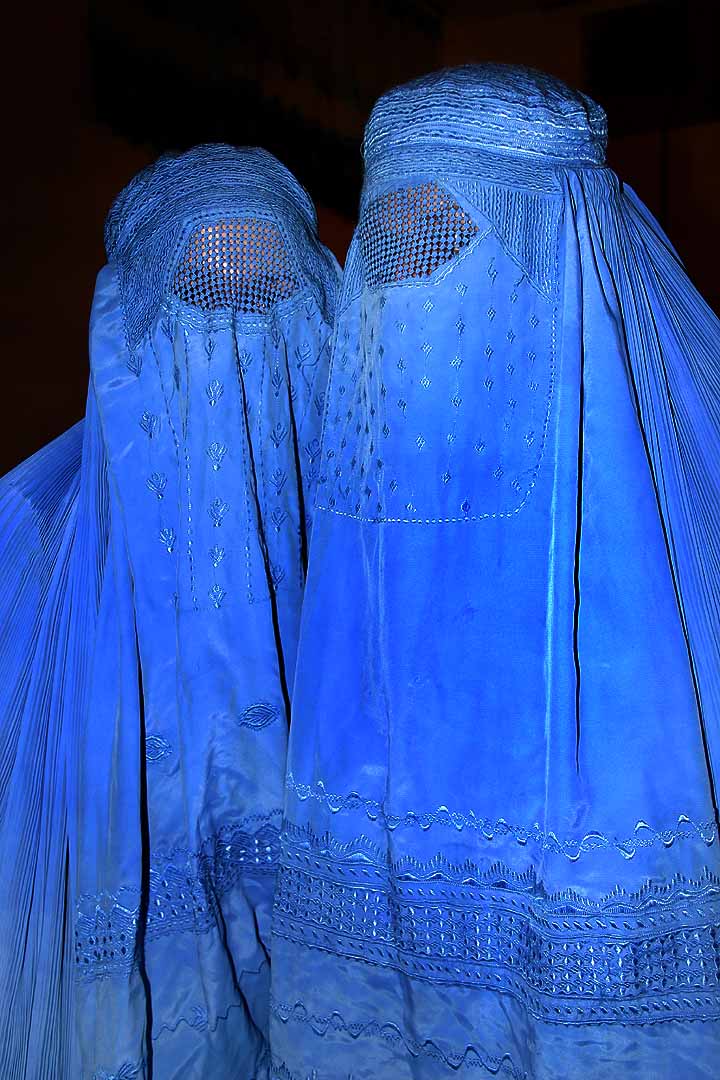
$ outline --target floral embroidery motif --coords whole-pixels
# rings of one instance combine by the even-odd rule
[[[209,549],[209,554],[213,567],[217,568],[225,557],[225,548],[215,545]]]
[[[146,485],[151,492],[160,500],[164,497],[164,493],[167,485],[167,476],[163,473],[155,472],[146,480]]]
[[[280,532],[281,527],[287,519],[287,513],[282,508],[278,507],[271,512],[271,519],[275,528],[276,532]]]
[[[280,495],[287,480],[287,473],[278,466],[273,472],[270,478],[272,484],[275,489],[277,495]]]
[[[276,449],[278,449],[288,434],[288,429],[280,420],[274,426],[270,434],[270,437]]]
[[[143,431],[147,434],[150,439],[155,438],[159,430],[160,421],[158,416],[146,410],[142,415],[140,421],[140,425]]]
[[[214,471],[218,471],[227,453],[227,447],[219,442],[215,441],[210,444],[207,450],[207,454],[209,458]]]
[[[271,564],[270,569],[271,578],[274,586],[277,588],[285,577],[285,570],[277,564]]]
[[[172,554],[176,541],[176,535],[175,530],[169,527],[162,527],[158,536],[160,541],[166,549],[168,553]]]
[[[278,719],[280,714],[278,709],[273,705],[263,702],[259,702],[248,707],[243,711],[238,721],[240,726],[247,727],[258,730],[266,727]]]
[[[229,509],[229,505],[219,497],[215,497],[208,510],[208,513],[215,527],[220,527]]]
[[[157,763],[167,756],[172,752],[172,748],[169,742],[164,738],[156,734],[147,735],[145,742],[145,754],[146,760],[150,763]]]
[[[213,605],[216,609],[220,608],[222,602],[226,595],[226,591],[218,584],[214,583],[208,591],[208,595]]]
[[[238,352],[237,357],[238,365],[243,375],[247,374],[252,363],[253,358],[251,353],[247,350],[243,349]]]
[[[223,395],[224,393],[224,386],[219,380],[215,379],[206,386],[206,392],[210,406],[215,407]]]

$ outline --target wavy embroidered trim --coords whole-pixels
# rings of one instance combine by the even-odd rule
[[[467,863],[458,868],[440,858],[404,867],[396,874],[365,839],[341,846],[288,825],[284,834],[282,860],[275,897],[274,934],[340,956],[361,960],[428,981],[493,989],[514,995],[536,1018],[567,1023],[644,1022],[671,1019],[708,1019],[720,1016],[720,878],[706,870],[695,882],[677,876],[665,883],[648,882],[633,894],[617,887],[597,901],[568,890],[550,897],[532,873],[517,875],[499,863],[485,870]]]
[[[255,817],[222,829],[195,851],[178,847],[166,852],[155,852],[150,871],[149,897],[142,903],[138,888],[126,887],[113,894],[86,895],[78,899],[74,932],[76,977],[82,980],[91,980],[130,972],[135,965],[138,932],[141,928],[144,944],[166,934],[179,932],[204,933],[217,926],[219,899],[246,876],[275,875],[279,857],[279,828],[272,821],[280,819],[277,811],[266,817]]]
[[[512,1077],[516,1080],[524,1080],[527,1074],[515,1066],[509,1053],[497,1058],[487,1054],[473,1044],[468,1044],[463,1050],[446,1052],[430,1039],[420,1041],[407,1035],[396,1023],[373,1020],[365,1021],[347,1021],[338,1011],[322,1016],[312,1015],[301,1001],[292,1005],[271,1001],[271,1015],[284,1024],[299,1023],[309,1026],[316,1035],[324,1039],[328,1034],[347,1035],[353,1040],[364,1038],[380,1038],[388,1042],[398,1044],[404,1052],[415,1058],[427,1057],[454,1070],[481,1067],[494,1076],[503,1075]],[[282,1062],[273,1061],[273,1080],[299,1080]],[[319,1080],[318,1074],[314,1072],[309,1074],[308,1080]]]
[[[183,1023],[203,1034],[216,1032],[221,1022],[226,1021],[233,1010],[239,1008],[246,1010],[246,1003],[242,1001],[228,1006],[224,1013],[218,1014],[211,1023],[206,1009],[200,1005],[193,1006],[189,1016],[183,1015],[172,1025],[164,1024],[157,1033],[151,1037],[154,1043],[166,1032],[173,1034]],[[147,1059],[143,1058],[137,1063],[125,1062],[121,1065],[119,1071],[111,1073],[102,1068],[96,1070],[93,1074],[92,1080],[133,1080],[147,1067]],[[261,1069],[269,1064],[269,1051],[266,1046],[262,1056],[264,1060],[260,1064]],[[256,1077],[250,1080],[261,1080],[260,1074]]]
[[[453,811],[442,805],[431,811],[409,811],[399,814],[389,813],[380,801],[353,792],[343,795],[328,792],[322,779],[311,785],[298,782],[290,772],[285,785],[300,802],[315,800],[333,814],[348,812],[364,812],[369,820],[379,822],[391,831],[415,827],[427,830],[434,825],[476,831],[488,841],[509,837],[521,845],[536,844],[544,850],[563,855],[574,862],[585,852],[614,848],[627,859],[632,858],[638,850],[661,843],[669,848],[676,840],[687,839],[700,840],[710,847],[718,837],[715,821],[695,823],[687,815],[679,814],[676,825],[657,829],[642,820],[636,822],[631,836],[624,838],[609,836],[597,831],[591,831],[580,837],[560,837],[553,831],[544,831],[537,822],[529,826],[514,824],[501,817],[493,819],[480,816],[474,811]]]

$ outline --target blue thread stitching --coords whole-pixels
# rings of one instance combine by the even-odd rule
[[[268,815],[254,815],[235,824],[223,827],[194,850],[178,846],[168,851],[159,850],[153,855],[150,873],[150,895],[144,937],[146,942],[173,932],[205,933],[217,925],[218,899],[237,885],[244,875],[276,874],[279,856],[279,828],[272,822],[281,816],[279,809]],[[83,894],[76,903],[75,942],[76,977],[84,981],[129,973],[136,964],[135,949],[140,907],[138,891],[135,887],[121,887],[115,893]]]
[[[324,1038],[330,1032],[348,1035],[354,1042],[363,1037],[381,1038],[388,1042],[399,1044],[400,1048],[415,1058],[422,1056],[428,1057],[453,1069],[481,1067],[493,1075],[498,1075],[502,1071],[516,1080],[525,1080],[527,1073],[516,1067],[509,1052],[499,1058],[485,1053],[473,1044],[468,1044],[463,1050],[447,1053],[430,1039],[420,1041],[409,1036],[395,1023],[376,1020],[349,1022],[336,1010],[325,1016],[318,1016],[309,1012],[304,1003],[298,1001],[293,1006],[271,1000],[270,1011],[275,1018],[286,1025],[290,1022],[307,1024],[317,1036]],[[292,1077],[284,1063],[273,1061],[273,1068],[277,1077]]]
[[[572,861],[576,861],[582,853],[602,849],[614,848],[626,858],[632,858],[637,850],[661,843],[668,847],[679,839],[700,839],[708,846],[715,842],[717,835],[716,822],[695,823],[684,813],[678,816],[677,825],[657,830],[642,820],[635,823],[633,836],[621,839],[593,831],[581,837],[561,838],[554,832],[542,830],[537,822],[530,826],[513,825],[501,817],[494,820],[479,816],[473,811],[451,811],[447,806],[440,806],[432,811],[408,811],[402,814],[389,813],[381,802],[354,792],[344,795],[327,792],[323,780],[317,780],[313,786],[296,781],[292,773],[288,773],[286,787],[302,802],[313,798],[333,814],[348,811],[364,811],[369,819],[380,822],[391,831],[401,828],[416,827],[426,830],[433,825],[474,830],[490,842],[497,837],[510,836],[523,845],[529,842],[537,844],[544,850],[563,855]]]
[[[484,869],[468,861],[457,867],[439,856],[424,863],[409,858],[392,862],[384,851],[363,837],[345,844],[286,822],[273,918],[275,936],[338,957],[395,970],[416,979],[444,985],[473,986],[507,993],[519,1000],[532,1016],[551,1022],[574,1023],[645,1023],[675,1019],[694,1020],[720,1017],[720,878],[706,869],[694,882],[678,874],[664,884],[648,880],[634,893],[618,887],[596,900],[569,889],[549,895],[533,869],[518,875],[500,861]]]

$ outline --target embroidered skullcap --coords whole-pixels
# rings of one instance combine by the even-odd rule
[[[108,258],[117,264],[121,283],[129,344],[133,347],[150,326],[164,295],[174,291],[173,280],[183,259],[193,261],[196,267],[207,262],[205,249],[209,243],[235,243],[237,259],[251,257],[257,266],[264,263],[275,278],[284,280],[284,291],[275,298],[282,299],[290,285],[297,289],[306,280],[312,280],[330,296],[334,289],[334,271],[318,243],[315,207],[303,187],[277,159],[263,149],[214,144],[199,146],[179,155],[166,155],[135,177],[114,201],[105,225],[105,242]],[[223,301],[213,283],[199,282],[189,288],[187,299],[204,310]],[[238,235],[218,238],[204,235],[203,224],[220,221],[226,223]],[[262,306],[245,306],[246,311],[262,312]],[[252,225],[252,235],[247,235],[246,221]]]
[[[566,164],[599,165],[604,162],[607,138],[607,123],[605,111],[589,97],[544,73],[526,68],[494,64],[480,64],[442,70],[395,88],[382,96],[374,106],[365,131],[363,154],[368,167],[381,156],[406,147],[441,146],[534,157]]]

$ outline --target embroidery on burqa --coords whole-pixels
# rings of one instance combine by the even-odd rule
[[[191,1008],[188,1015],[183,1015],[172,1025],[164,1023],[152,1037],[154,1043],[166,1032],[174,1032],[183,1024],[201,1033],[210,1032],[215,1032],[220,1024],[228,1019],[234,1010],[244,1007],[241,1003],[230,1004],[224,1013],[217,1016],[211,1021],[205,1006],[197,1004]],[[125,1061],[118,1071],[111,1073],[103,1068],[98,1069],[93,1073],[92,1080],[131,1080],[140,1075],[147,1066],[147,1058],[134,1062]],[[264,1060],[259,1063],[258,1079],[262,1074],[262,1070],[268,1066],[267,1054],[263,1054]]]
[[[311,326],[311,339],[296,347],[300,390],[299,429],[309,407],[315,372],[319,364],[317,350],[322,348],[322,316],[312,297],[301,291],[280,230],[273,223],[259,219],[233,219],[226,222],[200,224],[189,237],[173,280],[174,296],[162,302],[167,314],[160,327],[173,351],[173,379],[163,378],[158,352],[149,336],[148,343],[163,389],[164,424],[171,436],[184,485],[184,523],[187,576],[192,607],[197,609],[203,598],[198,599],[198,559],[211,568],[206,598],[218,609],[228,596],[223,571],[229,543],[244,547],[249,602],[264,598],[285,580],[293,586],[302,585],[303,570],[301,522],[297,520],[296,487],[280,464],[285,440],[299,437],[291,422],[299,393],[289,372],[283,321],[302,319]],[[256,518],[255,491],[248,479],[253,471],[253,458],[243,437],[233,446],[222,419],[227,373],[217,375],[214,362],[217,334],[232,335],[237,372],[249,422],[258,428],[260,450],[255,453],[263,477],[256,487],[269,557],[267,570],[260,549],[255,550],[250,523]],[[270,244],[278,275],[246,289],[241,281],[234,282],[239,296],[218,296],[216,283],[204,260],[197,261],[199,238],[211,237],[210,255],[238,259],[231,237],[246,227],[261,231],[260,240]],[[193,462],[187,449],[189,416],[187,401],[192,373],[196,379],[200,368],[204,368],[209,436],[205,462]],[[242,453],[245,479],[242,499],[247,535],[242,542],[236,527],[241,508],[224,497],[222,471],[232,453]],[[248,705],[239,716],[239,725],[259,730],[279,716],[277,707],[264,701]],[[206,543],[207,523],[200,507],[193,507],[194,471],[209,470],[207,515],[211,528],[210,543]],[[268,378],[272,385],[274,422],[267,439],[263,427],[263,398]],[[158,537],[170,555],[176,551],[177,532],[173,526],[161,524]],[[191,356],[187,326],[205,330],[202,354]],[[143,413],[150,439],[157,443],[161,417]],[[150,762],[159,761],[171,751],[165,739],[151,748]],[[215,309],[217,303],[232,302],[243,310],[237,318]],[[311,467],[306,480],[305,506],[310,504],[317,470]],[[310,439],[303,448],[311,462],[319,452],[319,440]],[[167,476],[156,472],[152,476],[163,484],[156,492],[159,501],[166,498]],[[200,323],[197,309],[186,305],[194,299],[204,314]],[[173,598],[181,603],[182,586],[178,583]],[[140,377],[142,361],[133,363],[133,370]],[[253,362],[261,341],[264,355]],[[258,394],[252,377],[260,380]],[[298,303],[288,303],[297,292]],[[297,570],[288,574],[289,564]]]
[[[459,830],[475,830],[487,840],[510,836],[523,846],[530,842],[536,843],[544,850],[565,856],[569,861],[576,861],[582,853],[600,849],[614,848],[627,859],[632,858],[637,850],[662,843],[667,849],[678,839],[697,839],[709,846],[717,840],[717,823],[713,820],[697,823],[681,812],[675,824],[657,829],[643,820],[636,822],[631,834],[623,837],[612,837],[595,830],[578,837],[560,837],[556,832],[543,830],[537,822],[527,826],[509,822],[504,818],[485,818],[474,810],[452,810],[445,805],[432,810],[409,810],[403,813],[390,813],[379,800],[363,796],[357,792],[342,794],[329,792],[321,779],[311,785],[300,782],[289,772],[286,783],[287,788],[301,803],[312,799],[332,814],[343,812],[362,812],[372,822],[378,821],[390,831],[415,827],[426,830],[433,824]]]
[[[207,360],[207,377],[206,394],[211,415],[208,427],[209,441],[206,453],[207,462],[206,467],[210,469],[211,499],[210,510],[213,523],[219,527],[222,523],[223,518],[218,509],[224,505],[219,489],[219,475],[222,464],[228,452],[228,444],[223,441],[222,432],[218,432],[215,414],[221,403],[224,392],[224,383],[214,376],[212,360],[215,347],[215,341],[212,335],[208,334],[204,344],[204,349]],[[221,581],[223,571],[219,569],[226,553],[222,539],[213,543],[208,547],[207,554],[212,570],[212,581],[208,590],[208,596],[214,607],[219,608],[228,593]]]
[[[145,364],[152,362],[162,390],[157,394],[154,383],[145,387],[154,407],[143,407],[141,422],[155,453],[148,461],[148,486],[166,511],[157,531],[162,548],[177,559],[172,602],[182,605],[187,592],[191,608],[220,607],[228,596],[224,570],[230,544],[244,553],[248,601],[263,600],[284,581],[295,587],[302,584],[300,521],[288,528],[288,518],[298,518],[294,504],[295,486],[278,463],[294,435],[292,413],[298,393],[296,382],[302,387],[301,424],[312,392],[304,368],[318,369],[317,349],[322,347],[322,316],[291,265],[288,246],[279,226],[259,218],[197,223],[185,245],[173,283],[174,292],[160,303],[166,314],[159,327],[172,351],[171,371],[149,331],[129,355],[140,384]],[[256,243],[270,246],[261,257],[276,260],[278,276],[260,276],[254,285],[235,284],[237,311],[215,310],[215,305],[233,298],[218,295],[210,272],[197,257],[198,237],[212,233],[220,247],[209,247],[211,257],[238,258],[228,238],[246,226],[257,231]],[[205,461],[195,461],[189,452],[189,395],[201,399],[191,381],[202,378],[209,435]],[[227,421],[227,377],[237,379],[249,426],[259,433],[261,450],[252,453],[245,436]],[[286,323],[298,321],[301,313],[313,320],[311,340],[302,342],[297,381],[290,378]],[[233,457],[242,458],[244,483],[242,497],[228,498],[224,467]],[[234,372],[218,370],[216,346],[221,335],[229,338],[234,357]],[[266,378],[273,381],[272,423],[266,432],[263,412]],[[189,328],[201,331],[205,344],[190,356]],[[181,491],[173,491],[171,460],[160,466],[170,452],[174,450]],[[168,521],[167,507],[181,507],[180,523]],[[253,530],[259,510],[265,541],[259,542]],[[218,240],[216,231],[228,226],[225,240]],[[268,445],[277,459],[268,469]],[[198,490],[211,493],[198,504]],[[269,565],[266,569],[263,543],[268,547]],[[253,247],[249,258],[260,258]],[[189,307],[191,299],[201,306]]]
[[[301,522],[296,507],[298,497],[307,509],[312,501],[313,470],[295,481],[283,466],[289,454],[303,468],[303,450],[311,458],[318,453],[319,441],[312,438],[301,448],[300,441],[327,332],[314,297],[301,287],[301,276],[293,260],[281,226],[258,216],[251,219],[235,219],[198,227],[188,243],[184,259],[173,280],[177,308],[185,314],[184,305],[190,303],[211,314],[216,330],[228,329],[233,337],[236,371],[248,423],[259,434],[258,447],[242,446],[246,477],[255,477],[245,494],[245,514],[249,523],[258,510],[264,527],[261,551],[255,553],[256,569],[251,569],[250,538],[246,541],[249,601],[261,600],[284,585],[292,589],[303,585],[304,569],[302,526],[310,524],[309,511]],[[222,529],[227,515],[231,521],[234,509],[218,490],[209,510],[213,528]],[[219,437],[209,442],[208,455],[214,472],[219,472],[231,446]],[[229,264],[230,296],[225,280],[220,291],[212,275],[219,251]],[[223,381],[209,378],[207,389],[209,404],[222,410]],[[223,541],[209,547],[210,562],[216,574],[227,553]],[[218,607],[226,597],[225,585],[213,579],[209,592],[212,603]],[[229,326],[216,309],[229,303],[236,314]],[[295,325],[306,326],[308,331],[295,341]],[[212,364],[213,342],[208,339],[208,368]]]
[[[481,199],[476,190],[454,195],[436,185],[423,184],[393,191],[376,199],[361,214],[358,243],[349,256],[362,264],[353,276],[365,289],[346,305],[339,318],[331,397],[335,407],[325,422],[323,466],[317,508],[374,522],[430,524],[513,516],[523,508],[535,484],[542,461],[555,381],[556,298],[547,264],[557,265],[557,240],[560,205],[555,196],[513,192],[505,199]],[[503,214],[517,216],[517,203],[529,199],[536,232],[513,252],[501,233]],[[486,404],[480,415],[463,407],[469,389]],[[498,227],[482,212],[497,211]],[[461,478],[459,461],[473,463]],[[484,206],[482,211],[468,201],[470,193]]]
[[[457,866],[440,855],[423,862],[410,857],[394,860],[365,836],[347,844],[286,822],[274,914],[274,933],[291,941],[395,970],[435,983],[501,989],[515,996],[536,1018],[567,1023],[720,1016],[720,879],[707,869],[693,882],[679,875],[661,885],[649,881],[633,893],[617,887],[599,899],[591,899],[570,888],[550,895],[532,867],[520,874],[498,861],[482,867],[468,860]]]
[[[261,279],[247,291],[236,282],[240,296],[215,295],[216,264],[197,260],[199,238],[212,237],[211,256],[228,255],[227,238],[217,234],[226,224],[201,223],[191,234],[172,283],[175,295],[163,300],[164,316],[154,330],[170,345],[171,371],[156,345],[152,329],[128,356],[127,367],[137,379],[129,391],[134,400],[150,400],[139,419],[147,440],[146,489],[158,505],[158,535],[162,557],[172,557],[173,567],[156,575],[157,584],[173,583],[172,602],[178,604],[185,589],[194,610],[204,602],[198,588],[198,562],[205,562],[212,574],[207,592],[208,603],[217,610],[228,595],[219,573],[227,553],[227,524],[233,521],[233,508],[223,494],[221,472],[235,451],[222,419],[227,373],[217,372],[214,361],[218,334],[231,335],[237,371],[250,422],[257,425],[260,445],[269,441],[276,452],[290,432],[290,423],[278,419],[269,440],[264,439],[264,420],[254,387],[243,384],[251,375],[253,343],[267,337],[271,327],[277,357],[287,358],[282,319],[298,317],[298,304],[288,303],[300,286],[291,270],[284,239],[273,223],[250,220],[250,225],[261,229],[275,251],[280,278]],[[276,872],[279,837],[279,811],[266,818],[249,819],[225,828],[194,851],[177,848],[169,853],[153,853],[145,940],[175,932],[205,933],[217,925],[217,899],[234,886],[241,875]],[[76,973],[82,980],[127,973],[135,963],[132,947],[141,904],[133,889],[125,889],[115,895],[85,896],[78,903],[75,929]],[[241,439],[246,536],[243,543],[249,602],[262,598],[286,576],[279,560],[272,564],[272,584],[260,568],[251,569],[251,523],[257,516],[249,479],[253,472],[246,439]],[[208,443],[203,461],[192,460],[189,452],[191,379],[202,381],[204,407],[208,410]],[[280,717],[279,707],[265,700],[248,704],[238,715],[238,725],[259,732]],[[147,764],[156,765],[174,753],[172,744],[158,732],[149,733],[146,746]],[[273,369],[280,407],[287,409],[297,395],[277,360]],[[301,311],[318,336],[323,318],[311,298],[300,293]],[[261,521],[278,523],[278,505],[271,506],[259,489]],[[299,523],[291,532],[292,556],[301,577]],[[207,471],[206,506],[194,496],[200,469]],[[294,485],[282,483],[288,501],[280,525],[293,513]],[[216,303],[228,302],[243,308],[240,320],[224,311],[215,312]],[[191,353],[188,326],[204,332],[196,355]],[[303,376],[305,406],[310,402],[312,380]],[[267,355],[255,367],[258,379],[264,380]],[[229,234],[244,226],[244,218],[227,223]],[[180,507],[180,518],[173,520],[170,508]],[[203,544],[203,539],[217,535],[223,540]],[[203,314],[185,302],[194,300]],[[308,364],[306,344],[301,363]],[[152,378],[142,379],[154,367]]]
[[[270,412],[274,418],[267,437],[260,440],[257,461],[259,469],[258,493],[267,549],[269,580],[273,590],[303,588],[307,558],[307,539],[312,523],[312,507],[317,479],[316,459],[319,453],[319,439],[306,432],[313,408],[317,409],[316,374],[328,345],[320,311],[311,295],[305,293],[298,296],[292,307],[292,333],[285,325],[291,313],[287,305],[271,314],[263,339],[257,412]],[[238,355],[238,365],[249,366],[254,362],[250,350],[244,349]],[[262,702],[242,719],[253,727],[262,709]],[[296,462],[296,470],[287,469],[287,457]]]
[[[426,1058],[453,1070],[482,1069],[491,1075],[502,1075],[517,1080],[526,1080],[527,1074],[514,1063],[510,1054],[506,1053],[499,1057],[487,1053],[474,1043],[457,1050],[444,1050],[432,1040],[413,1036],[393,1022],[372,1020],[348,1020],[336,1010],[324,1015],[317,1015],[309,1011],[301,1001],[292,1005],[271,1000],[271,1012],[274,1018],[284,1025],[293,1024],[303,1024],[309,1026],[315,1035],[323,1038],[329,1035],[344,1035],[357,1042],[370,1038],[382,1040],[407,1052],[413,1057]],[[296,1080],[297,1075],[290,1072],[285,1064],[276,1058],[273,1062],[273,1080]],[[309,1073],[311,1080],[318,1074]],[[347,1076],[352,1080],[352,1072]]]
[[[289,375],[286,343],[278,320],[272,320],[269,327],[270,351],[267,336],[263,342],[264,351],[260,397],[261,409],[264,395],[269,394],[274,402],[274,414],[277,418],[271,429],[269,440],[261,444],[260,457],[262,500],[266,524],[266,535],[269,552],[269,573],[273,588],[277,589],[285,579],[292,561],[297,566],[297,575],[292,575],[295,581],[302,578],[300,551],[301,536],[299,523],[293,522],[293,529],[286,529],[286,522],[294,517],[292,499],[297,493],[288,481],[287,471],[281,468],[286,446],[296,445],[296,433],[293,429],[291,408],[297,397],[297,389]],[[286,534],[292,550],[284,551],[283,542]]]
[[[217,927],[219,900],[244,877],[276,874],[279,857],[280,811],[269,815],[256,815],[222,829],[195,850],[177,847],[167,852],[158,851],[153,855],[149,876],[149,901],[146,906],[144,941],[151,941],[168,934],[182,932],[205,933]],[[127,888],[114,893],[80,897],[77,902],[74,938],[76,977],[83,981],[128,974],[136,964],[135,941],[142,900],[136,889]]]

